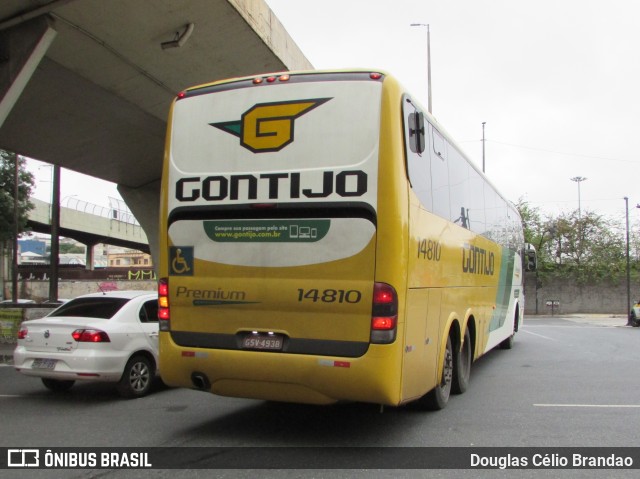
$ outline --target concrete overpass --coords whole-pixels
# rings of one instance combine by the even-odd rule
[[[64,207],[60,207],[60,225],[59,232],[60,236],[74,239],[87,245],[87,266],[93,265],[93,246],[103,243],[149,252],[149,246],[147,237],[140,225],[133,221],[129,221],[121,215],[112,214],[114,210],[91,205],[84,202],[78,202],[78,206],[82,203],[84,209]],[[34,209],[29,212],[28,225],[32,231],[40,233],[51,233],[51,204],[32,197],[31,201],[34,205]]]
[[[23,155],[117,183],[120,193],[142,225],[150,241],[152,254],[157,253],[157,212],[166,120],[170,104],[175,95],[185,87],[218,79],[250,74],[312,67],[263,0],[1,0],[0,10],[0,147]]]

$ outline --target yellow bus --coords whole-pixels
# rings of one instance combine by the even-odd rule
[[[523,317],[524,242],[520,215],[469,161],[433,117],[426,113],[389,73],[358,71],[293,72],[225,80],[188,89],[176,97],[170,112],[163,170],[160,239],[160,370],[167,385],[210,391],[216,395],[316,404],[354,401],[396,406],[413,401],[435,410],[445,406],[451,394],[467,390],[472,361],[498,345],[509,348]]]

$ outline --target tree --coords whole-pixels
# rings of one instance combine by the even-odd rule
[[[526,242],[532,243],[536,248],[538,255],[538,277],[543,283],[549,274],[560,275],[578,283],[584,283],[602,280],[617,281],[623,277],[626,271],[626,245],[625,228],[613,221],[590,211],[562,213],[556,217],[547,217],[544,221],[538,209],[531,206],[521,199],[516,206],[522,216]],[[636,260],[632,266],[637,266]]]
[[[34,178],[32,174],[26,170],[26,160],[14,153],[5,151],[0,149],[0,241],[3,245],[8,241],[15,238],[14,210],[15,200],[15,182],[16,160],[18,164],[18,196],[17,200],[18,218],[18,234],[24,232],[26,228],[29,211],[34,207],[30,200],[31,193],[34,185]]]
[[[516,205],[523,222],[524,238],[525,242],[531,244],[535,247],[537,254],[537,271],[542,272],[553,269],[554,260],[551,251],[551,244],[554,240],[554,230],[548,219],[543,219],[539,209],[530,205],[521,197]]]

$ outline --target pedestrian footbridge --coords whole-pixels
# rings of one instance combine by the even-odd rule
[[[117,202],[108,208],[99,206],[72,198],[65,205],[60,207],[60,221],[59,236],[72,238],[87,245],[87,256],[92,255],[93,247],[97,244],[102,243],[134,249],[149,253],[149,242],[146,234],[128,209]],[[37,199],[32,198],[31,201],[34,205],[34,209],[29,213],[28,226],[33,232],[51,234],[51,204]],[[92,258],[88,257],[86,264],[93,264]]]

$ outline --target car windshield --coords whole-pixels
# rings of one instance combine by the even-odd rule
[[[69,301],[51,313],[50,316],[61,317],[87,317],[105,319],[109,319],[115,315],[129,299],[124,298],[104,297],[91,297],[89,298],[80,298]]]

